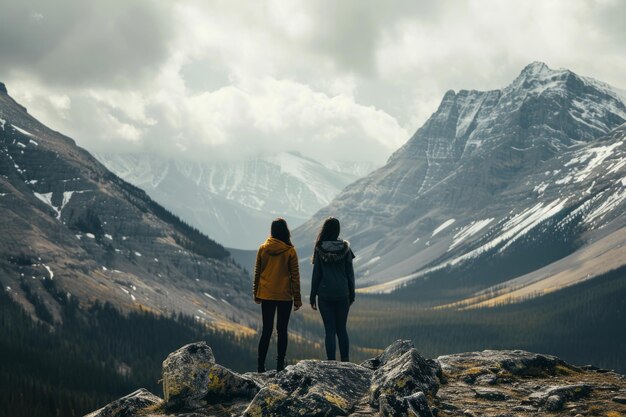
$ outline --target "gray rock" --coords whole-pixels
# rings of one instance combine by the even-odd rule
[[[211,380],[210,372],[216,362],[211,349],[205,342],[199,342],[186,345],[169,355],[163,363],[163,391],[167,409],[185,409],[192,410],[207,405],[207,397]]]
[[[86,417],[133,417],[138,415],[148,407],[152,406],[157,407],[163,400],[143,388],[110,403],[104,407],[85,416]]]
[[[547,398],[548,397],[553,395],[557,395],[563,398],[564,400],[569,401],[577,400],[584,397],[588,396],[592,390],[592,386],[585,384],[572,384],[574,385],[553,386],[547,387],[543,392],[543,396]]]
[[[379,398],[379,411],[378,415],[381,417],[387,417],[406,416],[407,412],[407,406],[405,402],[392,395],[381,394]]]
[[[616,396],[612,398],[612,401],[622,404],[626,404],[626,396]]]
[[[585,384],[573,384],[575,385],[570,385],[551,387],[546,391],[548,395],[557,395],[563,398],[568,401],[571,401],[588,396],[591,392],[593,388],[591,385]]]
[[[508,396],[502,392],[494,389],[484,388],[478,388],[474,390],[476,398],[484,399],[492,401],[504,401],[508,399]]]
[[[574,401],[587,396],[592,392],[592,386],[585,384],[577,384],[573,385],[553,386],[546,387],[538,391],[532,393],[529,397],[529,401],[536,406],[542,406],[551,411],[556,411],[561,409],[566,401]]]
[[[555,356],[533,353],[521,350],[503,350],[499,351],[491,350],[487,350],[480,352],[469,352],[465,353],[442,356],[436,359],[441,365],[443,372],[458,373],[468,369],[480,369],[485,368],[488,370],[494,369],[501,372],[506,371],[514,375],[521,376],[537,376],[556,375],[560,369],[577,370],[577,369]],[[487,372],[481,372],[478,374],[483,374]]]
[[[241,375],[244,377],[250,379],[254,381],[261,387],[265,386],[270,381],[276,376],[276,370],[271,370],[263,373],[253,372],[247,372]]]
[[[277,374],[276,378],[259,391],[245,411],[244,416],[252,417],[263,416],[286,416],[309,415],[329,416],[346,415],[353,410],[356,404],[367,395],[372,373],[370,369],[354,364],[329,361],[304,360],[295,365],[288,366],[284,371]]]
[[[531,405],[519,405],[514,407],[510,410],[515,411],[534,412],[537,411],[537,408]]]
[[[402,398],[398,398],[392,395],[382,394],[379,398],[379,416],[384,417],[434,417],[427,399],[423,392],[418,392],[412,395]]]
[[[211,367],[208,375],[209,381],[207,385],[207,392],[206,396],[207,402],[214,404],[225,401],[231,401],[235,399],[252,399],[262,387],[254,379],[241,375],[217,364]]]
[[[408,406],[408,411],[407,413],[409,417],[433,417],[433,414],[429,405],[426,397],[423,392],[418,392],[410,396],[404,398],[404,400]]]
[[[437,362],[423,358],[413,347],[402,354],[402,355],[391,358],[385,363],[379,366],[374,372],[371,383],[370,390],[370,403],[374,406],[378,404],[378,397],[382,394],[390,394],[399,397],[403,397],[408,396],[418,391],[435,395],[439,387],[441,375],[441,369]]]
[[[459,407],[451,403],[443,401],[440,401],[439,404],[440,408],[447,411],[456,411],[460,408]]]
[[[497,382],[497,376],[493,374],[489,373],[491,374],[484,374],[479,376],[475,379],[474,383],[478,385],[495,385]]]
[[[374,358],[365,361],[361,363],[361,366],[374,370],[378,369],[381,366],[385,365],[389,361],[397,358],[401,356],[410,350],[414,348],[414,343],[410,340],[396,340],[384,350],[381,354]]]
[[[561,396],[557,395],[551,395],[546,399],[545,404],[545,409],[548,411],[558,411],[562,409],[564,404],[564,400]]]

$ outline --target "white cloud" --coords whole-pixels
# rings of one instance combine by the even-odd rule
[[[45,123],[75,138],[79,144],[96,151],[153,152],[175,157],[199,159],[244,157],[293,149],[315,158],[366,160],[380,163],[409,137],[436,108],[446,89],[498,89],[510,82],[529,61],[542,60],[552,67],[566,67],[622,87],[626,63],[623,48],[626,33],[623,3],[613,0],[518,1],[399,1],[385,7],[369,0],[337,2],[325,0],[315,2],[267,0],[263,2],[141,1],[131,4],[115,0],[115,6],[96,1],[98,7],[71,7],[70,2],[52,7],[44,2],[30,10],[13,0],[0,20],[0,54],[5,58],[1,64],[10,93]],[[145,29],[134,22],[138,16],[146,16]],[[24,21],[38,24],[39,30],[25,29]],[[121,29],[113,34],[110,22]]]
[[[48,98],[53,106],[60,111],[66,111],[70,109],[71,107],[71,99],[65,94],[61,95],[52,95]]]

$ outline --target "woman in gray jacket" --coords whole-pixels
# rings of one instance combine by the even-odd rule
[[[355,285],[353,265],[352,261],[355,257],[348,241],[339,239],[340,225],[338,218],[329,217],[324,222],[316,240],[312,259],[313,267],[310,299],[311,307],[315,310],[319,310],[323,320],[325,329],[325,347],[328,360],[336,360],[336,337],[339,342],[339,348],[342,362],[349,362],[349,340],[346,327],[349,309],[355,298]]]

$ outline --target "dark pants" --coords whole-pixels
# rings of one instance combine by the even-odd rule
[[[278,310],[276,327],[278,336],[277,349],[278,362],[284,361],[286,353],[288,341],[288,324],[293,303],[292,301],[262,300],[261,304],[262,310],[262,317],[263,323],[262,332],[258,347],[258,358],[260,364],[264,364],[269,346],[273,330],[275,314]]]
[[[339,342],[339,348],[342,361],[349,361],[349,340],[347,332],[347,321],[350,304],[348,299],[332,300],[325,299],[318,297],[318,307],[324,323],[325,331],[325,347],[328,360],[336,360],[336,336]]]

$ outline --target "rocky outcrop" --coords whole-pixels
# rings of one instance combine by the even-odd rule
[[[443,356],[437,358],[443,370],[449,373],[456,373],[464,369],[463,377],[470,383],[485,375],[493,375],[501,370],[517,376],[554,376],[560,372],[576,369],[559,358],[554,356],[526,352],[521,350],[503,351],[486,350],[481,352],[472,352]]]
[[[164,407],[168,410],[195,410],[213,404],[230,401],[240,398],[250,400],[260,389],[259,384],[252,379],[238,374],[215,363],[215,359],[211,349],[204,341],[187,345],[170,354],[163,363],[163,379]]]
[[[204,398],[207,396],[210,385],[209,371],[215,363],[215,359],[209,346],[202,342],[185,346],[169,355],[163,363],[163,390],[165,402],[172,408],[197,408],[205,404]]]
[[[239,374],[217,364],[210,347],[203,342],[189,344],[170,354],[163,363],[164,400],[142,389],[109,404],[85,417],[185,417],[232,416],[257,417],[284,416],[421,417],[460,416],[507,416],[520,415],[549,416],[604,415],[613,416],[626,415],[626,378],[613,372],[588,366],[580,368],[568,364],[557,357],[521,351],[483,351],[442,356],[435,360],[423,358],[410,341],[397,341],[377,356],[359,365],[332,361],[304,360],[279,372]]]
[[[330,361],[323,361],[305,360],[287,368],[267,384],[252,401],[245,413],[246,417],[302,415],[328,416],[335,415],[348,415],[367,394],[370,387],[373,371],[355,364]]]
[[[601,409],[604,415],[622,415],[626,411],[626,407],[617,405],[610,400],[618,393],[626,388],[626,378],[613,372],[591,367],[580,368],[573,366],[554,356],[527,352],[522,350],[504,351],[485,350],[481,352],[473,352],[442,356],[437,359],[448,382],[441,386],[436,399],[436,404],[442,415],[465,415],[469,416],[492,415],[531,415],[535,416],[572,415],[593,415]]]
[[[142,388],[105,406],[101,409],[87,415],[84,417],[118,417],[133,416],[146,411],[152,408],[156,408],[162,401],[159,397]]]
[[[421,392],[435,395],[440,384],[441,368],[437,362],[423,358],[409,341],[397,341],[389,347],[378,357],[370,361],[366,361],[366,365],[373,365],[375,370],[372,377],[370,389],[370,404],[377,405],[381,394],[390,395],[397,397],[404,397],[416,392]]]

